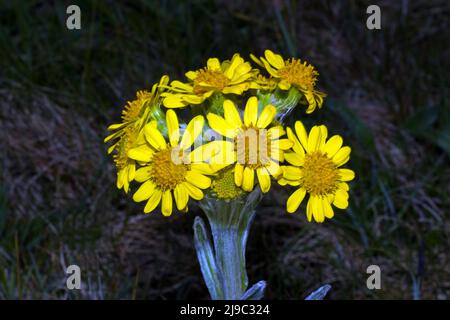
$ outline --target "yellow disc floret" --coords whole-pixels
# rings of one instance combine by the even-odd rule
[[[235,199],[244,194],[243,190],[235,184],[234,179],[234,173],[233,166],[229,166],[229,167],[219,172],[217,176],[212,180],[211,189],[213,193],[217,198],[225,200],[230,200]]]
[[[278,70],[278,74],[280,78],[285,80],[292,84],[296,85],[306,90],[313,90],[317,80],[318,73],[312,65],[309,65],[305,62],[302,63],[300,59],[289,59],[284,67]]]
[[[158,188],[164,191],[167,190],[173,190],[178,184],[182,183],[185,179],[186,173],[189,170],[188,165],[184,164],[176,164],[172,159],[172,148],[167,148],[169,149],[161,150],[154,154],[150,170],[151,179]]]
[[[202,94],[214,88],[215,90],[220,91],[224,89],[228,85],[229,79],[221,71],[213,70],[209,70],[206,68],[199,70],[197,76],[194,80],[193,92],[196,94]]]
[[[339,180],[339,176],[338,169],[333,161],[320,151],[316,151],[311,154],[306,154],[302,170],[302,179],[301,183],[308,193],[314,196],[330,194],[335,192],[337,188],[337,183]]]

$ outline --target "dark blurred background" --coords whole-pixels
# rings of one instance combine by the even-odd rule
[[[351,185],[350,207],[322,225],[307,223],[304,213],[288,216],[283,207],[291,190],[276,188],[263,200],[250,234],[247,256],[250,284],[262,279],[268,280],[266,297],[270,299],[302,299],[312,290],[325,283],[332,284],[328,299],[450,299],[449,216],[450,200],[449,26],[450,6],[448,1],[331,1],[319,0],[297,1],[142,1],[0,1],[0,58],[1,179],[0,200],[0,299],[80,298],[91,299],[208,299],[194,250],[192,224],[195,216],[202,213],[194,205],[186,216],[178,213],[164,219],[159,212],[144,216],[141,207],[115,188],[115,170],[103,143],[107,125],[119,121],[122,106],[134,97],[136,90],[147,89],[164,74],[182,80],[185,71],[203,67],[208,57],[230,58],[237,51],[247,58],[250,52],[260,56],[267,47],[286,56],[297,56],[313,64],[320,71],[319,88],[329,94],[323,108],[307,116],[301,106],[294,115],[308,124],[325,123],[333,134],[341,134],[353,150],[349,166],[357,172],[357,178]],[[80,265],[82,273],[82,290],[67,290],[65,268],[71,264]],[[380,265],[383,289],[370,291],[366,286],[366,268],[372,264]],[[71,3],[81,7],[81,30],[70,31],[66,27],[66,8]],[[381,7],[382,30],[368,30],[366,9],[371,3]]]

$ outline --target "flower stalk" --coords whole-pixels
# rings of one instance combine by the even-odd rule
[[[201,218],[197,216],[194,226],[196,248],[203,275],[212,299],[236,300],[245,298],[250,299],[261,299],[265,286],[264,280],[248,291],[248,280],[245,262],[245,256],[246,244],[251,224],[255,215],[255,208],[262,198],[260,189],[256,188],[252,193],[245,197],[232,201],[228,201],[206,197],[200,202],[200,206],[207,216],[211,231],[213,246],[206,235],[206,229]]]

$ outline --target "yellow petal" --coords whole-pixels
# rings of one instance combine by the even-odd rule
[[[207,143],[197,147],[189,154],[189,158],[192,164],[193,163],[198,163],[203,162],[208,160],[216,154],[221,150],[219,145],[218,144],[226,142],[226,141],[214,141]]]
[[[305,196],[306,192],[307,191],[303,188],[299,188],[289,197],[286,204],[287,212],[292,213],[293,213],[297,210]]]
[[[153,182],[149,180],[147,180],[147,181],[143,183],[135,193],[133,196],[133,200],[136,202],[140,202],[149,199],[150,197],[153,193],[155,189],[155,186]]]
[[[279,78],[279,76],[277,70],[273,68],[270,64],[266,59],[261,57],[261,58],[262,63],[263,61],[264,67],[271,76],[275,78]]]
[[[264,67],[264,66],[261,60],[254,55],[252,54],[250,54],[250,58],[257,64],[262,67]]]
[[[248,127],[252,125],[255,126],[257,122],[258,108],[258,102],[257,98],[258,97],[252,96],[247,101],[244,113],[244,124]]]
[[[296,121],[295,126],[295,130],[298,138],[305,150],[307,150],[308,140],[308,136],[305,128],[302,122],[300,121]]]
[[[172,192],[171,190],[167,190],[163,193],[162,198],[162,208],[161,210],[163,215],[166,216],[170,216],[172,212],[173,199],[172,198]]]
[[[322,198],[324,199],[321,199],[322,205],[322,209],[323,207],[325,217],[330,219],[334,216],[334,212],[329,202],[326,198]]]
[[[224,109],[224,114],[225,120],[235,128],[240,128],[242,125],[242,123],[240,115],[237,109],[234,104],[231,100],[225,100],[223,105]]]
[[[271,180],[270,175],[265,168],[258,168],[257,171],[257,176],[261,190],[263,193],[267,193],[270,189],[271,184]]]
[[[229,123],[223,118],[215,114],[211,113],[210,112],[207,116],[209,126],[215,131],[222,135],[223,136],[230,138],[234,138],[236,134],[236,131],[234,126]]]
[[[182,99],[182,95],[178,94],[171,94],[169,95],[168,95],[164,98],[163,103],[166,108],[180,108],[184,107],[189,104]]]
[[[282,139],[278,140],[272,141],[272,146],[277,149],[278,148],[282,150],[287,150],[291,148],[295,144],[289,139]],[[276,145],[273,144],[276,143]]]
[[[245,167],[244,169],[242,185],[242,189],[245,191],[250,192],[253,190],[254,184],[254,170],[248,167]]]
[[[343,181],[350,181],[354,179],[355,175],[354,171],[349,169],[339,169],[340,180]]]
[[[182,184],[186,189],[188,193],[189,196],[195,200],[201,200],[203,197],[204,196],[202,190],[194,186],[188,182],[183,182]]]
[[[276,114],[276,108],[272,105],[268,104],[270,105],[266,105],[265,107],[258,118],[256,126],[259,128],[266,128],[273,120]]]
[[[343,141],[342,137],[338,135],[334,135],[327,141],[324,148],[324,151],[331,159],[341,147],[343,143]]]
[[[124,122],[126,123],[113,124],[107,127],[108,132],[109,131],[113,131],[121,128],[127,125],[128,122]],[[106,142],[110,140],[110,138],[106,137],[108,138],[105,138],[104,142]]]
[[[300,180],[302,176],[302,172],[300,168],[291,166],[282,166],[283,178],[284,178],[288,180]]]
[[[107,153],[110,154],[111,154],[111,152],[115,150],[117,146],[117,143],[116,143],[112,145],[108,148]]]
[[[179,124],[178,119],[176,113],[172,110],[171,109],[167,111],[166,116],[166,121],[169,138],[172,147],[174,147],[178,144],[180,136],[179,129]]]
[[[275,54],[270,50],[265,50],[265,56],[268,62],[277,69],[280,69],[284,67],[285,65],[284,59],[283,59],[281,55]]]
[[[136,167],[137,166],[133,163],[128,166],[128,180],[131,182],[135,177]]]
[[[292,131],[291,128],[288,127],[287,129],[287,133],[288,139],[292,141],[293,143],[292,150],[293,148],[294,152],[298,154],[302,157],[304,157],[305,153],[304,148],[300,142]]]
[[[203,174],[208,175],[212,175],[216,173],[216,170],[213,165],[212,165],[205,163],[196,163],[190,165],[191,171],[194,171]]]
[[[307,115],[308,114],[312,113],[315,109],[317,105],[313,92],[309,91],[303,91],[304,95],[307,101],[309,106],[308,107],[306,111]]]
[[[155,189],[153,193],[147,202],[147,203],[144,209],[144,213],[148,213],[154,210],[161,200],[162,194],[161,190],[157,189]]]
[[[188,104],[199,104],[203,102],[209,95],[213,93],[213,91],[208,92],[210,93],[205,93],[201,96],[193,95],[183,95],[182,98],[183,102],[187,105]]]
[[[197,172],[193,171],[188,171],[186,174],[186,180],[193,185],[201,189],[205,189],[209,187],[211,183],[211,179]]]
[[[341,189],[345,191],[349,191],[349,185],[347,183],[343,182],[342,182],[338,184],[338,189]]]
[[[295,166],[302,166],[304,163],[305,158],[298,154],[296,153],[292,153],[292,152],[290,153],[284,153],[284,157],[287,162]]]
[[[282,126],[276,126],[274,127],[270,127],[272,128],[268,129],[268,134],[270,139],[277,139],[281,136],[285,134],[285,131]]]
[[[281,168],[278,163],[274,162],[275,161],[270,161],[269,165],[267,166],[266,167],[266,168],[272,176],[276,178],[282,172]]]
[[[246,62],[244,63],[242,63],[236,67],[233,74],[231,78],[231,83],[235,83],[240,81],[244,81],[250,77],[251,77],[251,73],[250,73],[252,69],[250,63]]]
[[[313,216],[316,222],[321,223],[324,221],[324,214],[322,206],[322,202],[320,198],[317,196],[312,196],[310,200],[311,201],[312,201]]]
[[[286,80],[283,80],[278,83],[278,87],[282,90],[289,90],[291,86],[291,83],[290,82]]]
[[[180,184],[176,186],[174,190],[174,195],[177,208],[177,209],[181,211],[185,209],[187,205],[189,197],[186,189],[183,184]]]
[[[341,209],[346,209],[348,206],[348,193],[345,191],[341,189],[338,189],[335,193],[335,197],[333,203],[334,206]]]
[[[137,170],[136,171],[135,176],[135,180],[138,182],[143,182],[147,180],[151,177],[151,167],[147,166],[143,167],[142,167]]]
[[[244,63],[243,57],[242,59],[239,54],[234,54],[231,60],[231,62],[229,66],[225,71],[224,74],[230,79],[233,77],[235,69],[241,64]]]
[[[319,126],[314,126],[311,130],[308,139],[308,143],[307,152],[310,153],[310,154],[319,149],[320,144],[321,140],[321,131]]]
[[[189,80],[193,80],[197,78],[198,72],[196,71],[189,71],[185,73],[185,75]]]
[[[207,68],[210,70],[217,71],[221,71],[221,66],[219,60],[216,58],[209,58],[207,62]]]
[[[144,134],[146,139],[155,149],[160,150],[166,149],[167,144],[164,138],[158,129],[154,128],[152,125],[148,124],[144,127]]]
[[[324,125],[319,126],[319,127],[321,131],[319,147],[319,151],[320,150],[324,152],[324,150],[326,139],[328,134],[328,130],[326,126]]]
[[[169,79],[170,80],[168,75],[163,75],[160,79],[159,84],[158,82],[158,86],[165,86],[169,83]],[[152,87],[152,92],[153,94],[156,89],[156,87],[154,91]]]
[[[310,223],[312,221],[313,211],[313,204],[312,197],[310,196],[307,203],[306,214],[307,212],[307,219]]]
[[[351,148],[347,146],[343,147],[334,155],[332,159],[336,166],[340,166],[344,164],[349,160],[349,156],[351,151]]]
[[[234,177],[235,184],[238,186],[242,186],[243,176],[244,168],[241,164],[237,163],[235,166]]]
[[[229,86],[226,87],[221,91],[225,94],[234,94],[241,95],[244,91],[248,89],[249,85],[246,83],[241,83],[241,84]]]
[[[130,149],[127,154],[129,158],[139,161],[144,162],[150,162],[154,153],[154,152],[151,148],[146,145],[144,145],[139,147]]]
[[[192,93],[193,91],[193,87],[190,85],[177,80],[175,80],[171,82],[172,91],[173,90],[175,90],[179,92],[185,92]]]
[[[199,115],[199,116],[194,117],[188,124],[184,133],[183,134],[180,144],[180,148],[181,150],[185,150],[191,147],[194,142],[201,133],[203,129],[204,124],[204,120],[203,116]]]

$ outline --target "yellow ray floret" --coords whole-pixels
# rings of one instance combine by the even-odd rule
[[[207,116],[208,122],[210,127],[226,139],[221,141],[215,141],[209,144],[216,147],[210,162],[215,165],[225,165],[234,164],[234,176],[235,184],[240,187],[245,191],[249,192],[253,190],[255,183],[255,175],[259,183],[261,190],[265,193],[269,191],[271,184],[271,176],[276,177],[281,173],[279,162],[283,161],[283,156],[284,150],[288,149],[292,146],[292,142],[287,139],[280,139],[285,133],[284,129],[280,126],[272,124],[277,114],[274,106],[270,105],[266,105],[258,116],[258,101],[256,97],[250,97],[247,102],[245,108],[243,118],[234,104],[231,100],[225,100],[223,105],[224,111],[224,118],[211,112]]]
[[[169,138],[169,143],[153,123],[148,123],[143,130],[146,143],[129,151],[128,156],[143,165],[135,172],[135,180],[142,184],[132,197],[135,202],[147,201],[143,212],[148,213],[152,211],[161,203],[161,211],[164,216],[170,216],[173,210],[173,199],[178,210],[187,211],[189,197],[198,200],[203,198],[203,189],[210,187],[211,181],[208,175],[214,174],[212,167],[202,161],[192,162],[192,153],[201,153],[202,145],[191,152],[191,147],[202,131],[204,124],[203,116],[194,117],[188,124],[182,136],[180,134],[178,119],[173,109],[166,112],[166,121]]]
[[[172,81],[168,92],[164,93],[164,97],[163,104],[168,108],[177,108],[184,107],[188,105],[196,105],[201,103],[215,93],[230,94],[235,94],[239,95],[248,90],[252,79],[255,74],[255,70],[253,70],[249,62],[245,62],[239,54],[235,54],[230,61],[226,60],[221,63],[217,58],[212,58],[208,59],[206,68],[195,71],[190,71],[186,73],[186,77],[190,80],[187,84],[179,81]]]
[[[299,59],[292,58],[290,59],[284,60],[282,56],[274,53],[269,50],[265,50],[265,57],[258,58],[253,55],[250,56],[257,64],[266,69],[273,79],[276,79],[278,83],[278,87],[283,90],[289,90],[293,86],[303,93],[304,96],[308,105],[306,112],[310,113],[314,111],[316,107],[321,107],[323,103],[323,99],[325,94],[315,89],[318,73],[314,67],[306,62],[303,62]],[[261,83],[263,84],[270,83],[267,79]]]
[[[291,152],[285,152],[285,159],[290,165],[282,167],[282,174],[278,180],[281,185],[287,184],[300,187],[287,199],[287,212],[292,213],[297,210],[306,194],[310,194],[306,209],[308,221],[313,218],[317,222],[321,223],[327,218],[331,218],[335,215],[332,206],[342,209],[348,208],[349,187],[347,181],[354,179],[355,173],[349,169],[338,168],[349,161],[351,149],[347,146],[342,147],[343,141],[338,134],[327,140],[328,130],[324,125],[313,127],[308,135],[302,123],[298,120],[295,124],[295,133],[287,127],[288,138],[294,143]]]

